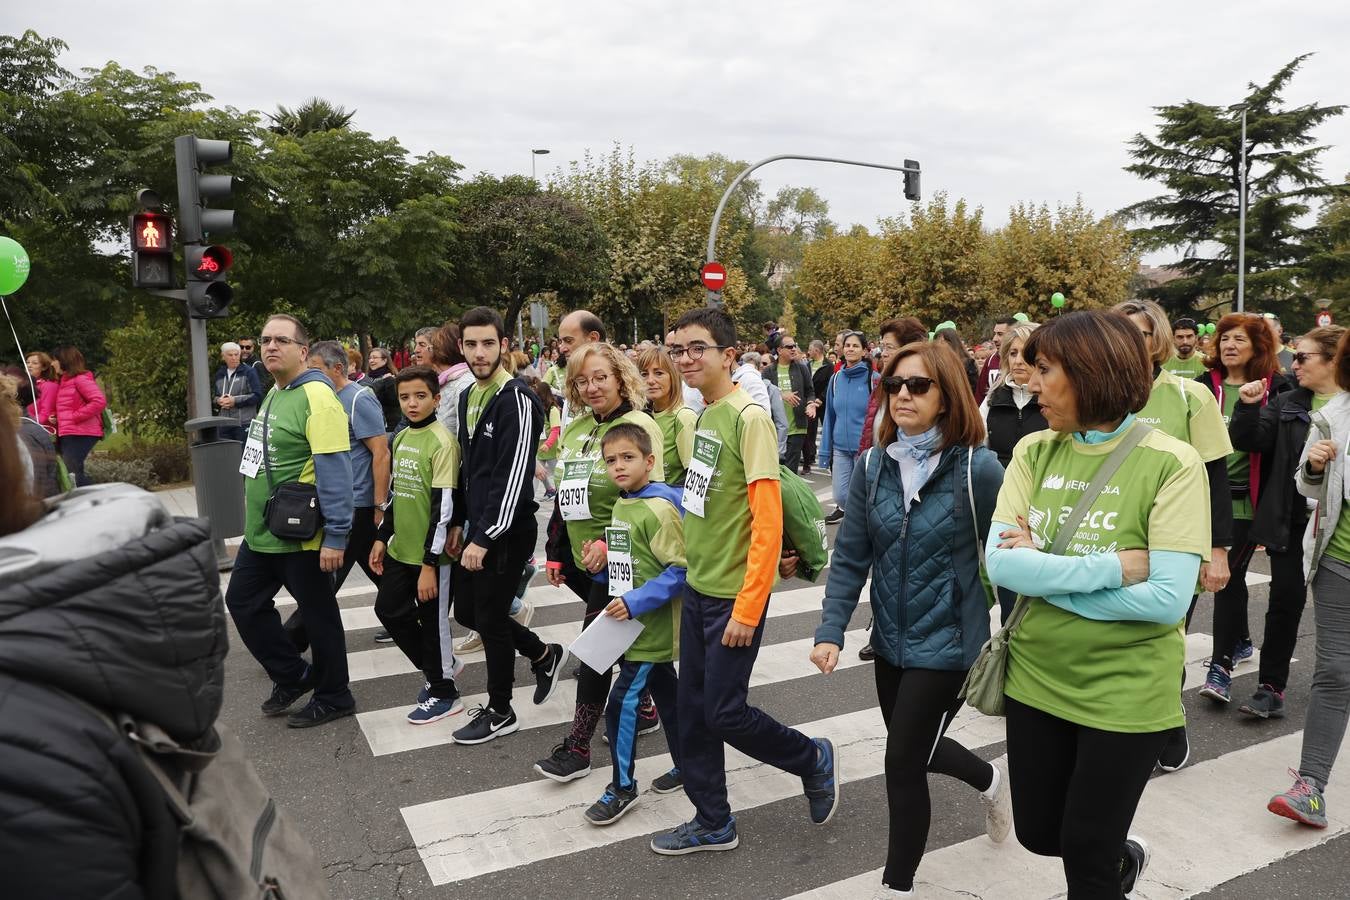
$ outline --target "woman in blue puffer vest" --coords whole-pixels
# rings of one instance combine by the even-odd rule
[[[831,467],[833,496],[837,508],[824,520],[829,524],[836,524],[843,519],[853,471],[857,457],[869,399],[878,377],[866,355],[862,332],[848,332],[843,341],[844,366],[830,378],[824,421],[821,428],[819,459]]]
[[[944,734],[962,703],[958,695],[968,670],[989,635],[989,600],[980,577],[980,537],[988,531],[1004,473],[995,453],[983,447],[984,426],[969,387],[962,361],[941,341],[904,345],[890,362],[881,380],[886,410],[876,447],[867,451],[856,470],[833,555],[812,660],[826,674],[836,667],[846,630],[870,571],[875,678],[880,708],[888,730],[885,764],[890,827],[889,848],[882,883],[896,896],[912,896],[914,877],[928,837],[930,805],[926,773],[937,772],[962,780],[979,791],[987,802],[986,828],[993,841],[1006,839],[1012,819],[1005,764],[990,765]]]

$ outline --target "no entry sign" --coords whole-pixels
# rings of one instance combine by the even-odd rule
[[[722,264],[715,262],[708,262],[701,268],[700,276],[703,286],[710,291],[722,291],[727,283],[727,270]]]
[[[1319,327],[1326,327],[1331,325],[1333,320],[1332,314],[1328,311],[1322,311],[1317,314],[1316,318],[1316,322]]]

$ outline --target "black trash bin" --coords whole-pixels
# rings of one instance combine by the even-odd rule
[[[243,534],[245,522],[243,488],[243,475],[239,472],[243,445],[237,441],[222,438],[220,429],[237,426],[238,421],[223,417],[202,417],[186,422],[193,479],[199,516],[209,519],[212,540],[219,542]]]

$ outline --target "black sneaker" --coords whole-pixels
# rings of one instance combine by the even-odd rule
[[[1261,684],[1256,693],[1239,707],[1239,712],[1247,715],[1264,719],[1284,717],[1284,692],[1275,690],[1271,684]]]
[[[638,803],[639,795],[636,786],[626,791],[615,787],[611,784],[606,789],[601,798],[594,803],[584,814],[587,821],[594,825],[601,826],[610,825],[617,821]]]
[[[1190,751],[1186,725],[1170,730],[1163,750],[1158,757],[1158,766],[1164,772],[1173,772],[1183,767],[1188,760]]]
[[[302,697],[313,689],[313,679],[311,673],[307,670],[306,677],[297,685],[288,685],[274,684],[270,697],[262,703],[260,708],[263,714],[269,716],[278,716],[287,713],[291,706]]]
[[[388,644],[393,643],[394,640],[387,629],[381,629],[376,632],[373,639],[376,644]]]
[[[1121,863],[1121,887],[1123,893],[1128,900],[1134,896],[1134,891],[1148,865],[1150,858],[1150,851],[1146,842],[1141,838],[1135,835],[1130,835],[1127,839],[1125,846],[1125,855]]]
[[[348,707],[336,707],[312,698],[309,703],[299,711],[287,716],[287,726],[293,728],[307,728],[325,724],[347,716],[353,715],[356,711],[355,704]]]
[[[536,679],[536,689],[533,700],[535,706],[545,703],[551,695],[561,677],[564,665],[568,656],[568,652],[561,644],[548,644],[548,653],[542,661],[537,663],[532,663],[531,667]]]
[[[651,785],[653,792],[660,794],[673,793],[682,789],[683,784],[682,775],[679,768],[674,768],[654,779]]]
[[[870,641],[859,650],[859,658],[864,661],[875,661],[876,655],[875,651]]]
[[[589,753],[583,754],[577,747],[570,735],[564,742],[554,747],[551,756],[535,764],[533,768],[538,773],[552,780],[563,783],[590,775],[591,770]]]
[[[519,723],[514,711],[509,711],[504,714],[496,711],[487,706],[479,706],[468,712],[470,723],[453,732],[452,737],[456,744],[472,745],[485,743],[518,730]]]
[[[836,507],[824,520],[827,525],[833,525],[837,524],[843,520],[846,511],[841,507]]]

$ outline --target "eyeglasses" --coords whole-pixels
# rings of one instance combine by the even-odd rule
[[[1309,352],[1311,353],[1298,352],[1293,355],[1293,360],[1296,364],[1303,365],[1312,357],[1325,357],[1329,354],[1322,352]]]
[[[672,360],[677,360],[687,354],[690,360],[696,361],[702,358],[707,350],[723,350],[728,348],[723,345],[707,345],[700,343],[695,343],[686,347],[678,345],[668,345],[667,350],[668,354]]]
[[[610,375],[604,373],[600,373],[591,378],[579,377],[573,380],[572,384],[579,392],[584,391],[592,384],[603,390],[610,380]]]
[[[787,344],[785,343],[780,345],[780,349],[787,350],[793,350],[797,349],[797,344]]]
[[[906,388],[912,397],[925,396],[935,383],[935,379],[921,376],[912,376],[904,378],[897,376],[888,376],[882,378],[880,383],[883,390],[889,395],[898,394],[901,388]]]
[[[282,347],[293,345],[305,346],[306,345],[302,342],[292,338],[281,336],[263,336],[260,341],[261,345],[265,346],[272,344]]]

